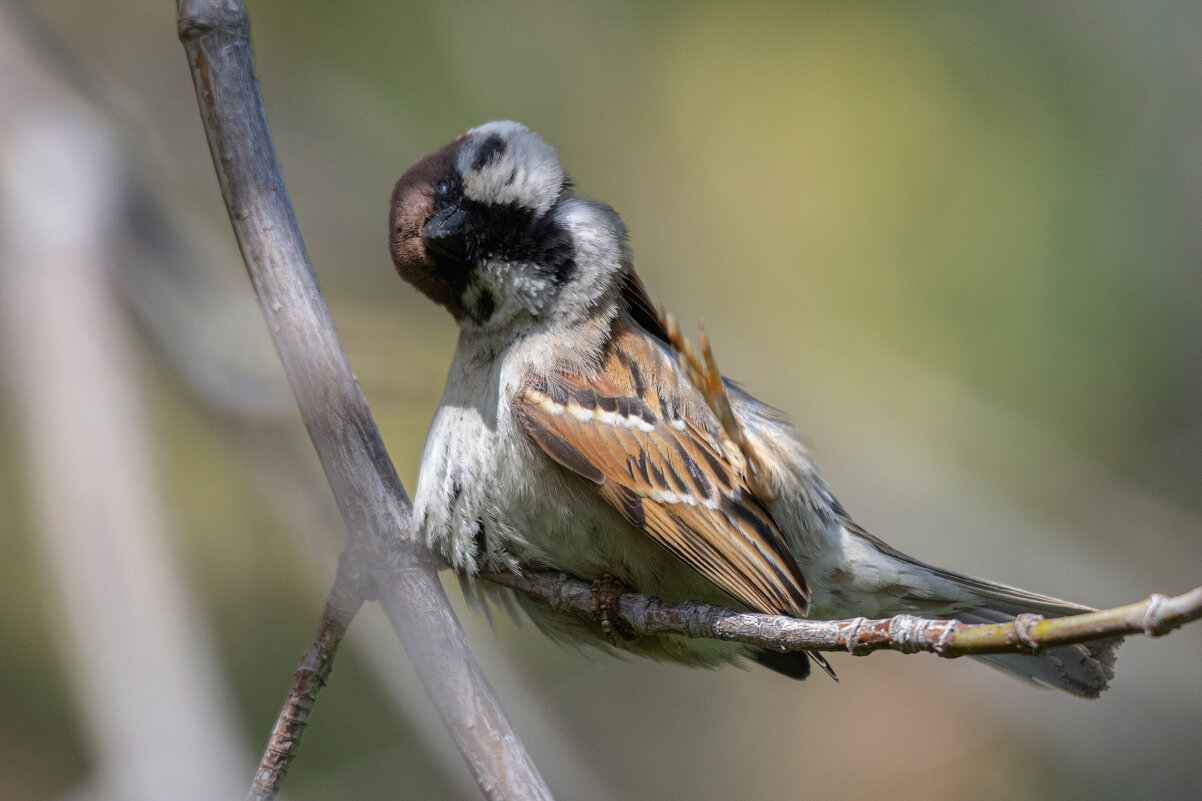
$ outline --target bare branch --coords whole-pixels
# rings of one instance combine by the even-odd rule
[[[299,665],[285,705],[280,712],[246,801],[262,801],[276,797],[289,767],[296,755],[318,693],[326,684],[332,669],[335,652],[355,614],[362,605],[363,599],[351,585],[353,580],[340,570],[328,597],[318,628]]]
[[[877,620],[862,618],[834,621],[814,620],[741,612],[697,602],[666,602],[657,598],[631,593],[620,596],[617,613],[624,630],[637,635],[668,633],[738,642],[783,651],[847,651],[859,656],[880,650],[935,653],[944,657],[1005,653],[1034,653],[1050,647],[1136,634],[1160,636],[1202,616],[1202,586],[1177,597],[1156,594],[1141,602],[1118,608],[1047,620],[1035,615],[1023,615],[1013,622],[993,624],[968,624],[953,620],[936,620],[903,615]],[[522,592],[562,612],[595,618],[589,584],[563,573],[482,573],[481,578]]]
[[[549,790],[514,732],[472,652],[437,577],[437,560],[409,538],[411,507],[343,351],[302,240],[271,139],[254,72],[247,13],[236,0],[177,0],[178,32],[185,47],[212,156],[230,218],[260,304],[304,421],[350,535],[342,570],[358,598],[378,597],[427,691],[464,756],[485,796],[496,799],[551,798]]]

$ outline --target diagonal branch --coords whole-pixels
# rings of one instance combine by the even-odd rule
[[[625,630],[634,634],[677,634],[698,638],[720,639],[786,651],[847,651],[859,656],[880,650],[895,650],[910,653],[926,651],[945,657],[1005,653],[1035,653],[1049,647],[1101,640],[1133,634],[1160,636],[1202,616],[1202,586],[1174,598],[1156,593],[1144,601],[1117,608],[1052,619],[1026,614],[1011,623],[974,624],[901,615],[886,619],[814,620],[741,612],[693,601],[671,602],[632,593],[623,594],[618,601],[618,617]],[[588,584],[563,572],[484,573],[481,578],[519,591],[557,610],[592,618],[596,616]]]
[[[309,259],[284,184],[255,78],[246,10],[237,0],[177,0],[178,31],[187,55],[214,166],[247,269],[304,422],[347,527],[349,542],[340,572],[347,575],[350,611],[363,599],[378,598],[424,686],[469,765],[485,797],[495,799],[550,799],[550,792],[512,728],[470,648],[438,579],[439,560],[409,538],[411,507],[346,358]],[[295,752],[295,738],[285,750]]]

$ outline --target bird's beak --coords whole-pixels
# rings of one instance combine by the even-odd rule
[[[464,211],[456,204],[440,211],[429,219],[422,228],[421,236],[428,253],[443,262],[462,262],[465,257],[465,247],[460,234],[466,215]]]
[[[465,218],[465,212],[456,204],[441,211],[430,218],[423,227],[421,235],[426,242],[430,242],[458,235]]]

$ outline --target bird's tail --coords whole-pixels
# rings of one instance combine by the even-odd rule
[[[1054,647],[1036,655],[1010,654],[981,655],[974,658],[1031,684],[1063,690],[1081,697],[1096,698],[1107,686],[1114,673],[1114,665],[1120,638],[1101,641]],[[1032,613],[1051,618],[1084,613],[1093,609],[1012,588],[970,578],[968,588],[981,601],[980,605],[967,607],[948,616],[967,623],[992,623],[1007,622],[1024,613]]]
[[[976,624],[1009,622],[1021,614],[1031,613],[1050,618],[1061,617],[1095,611],[1091,608],[968,576],[930,565],[899,551],[847,519],[843,524],[843,529],[881,553],[920,571],[924,578],[904,591],[906,611]],[[1038,655],[1004,654],[984,655],[973,657],[1032,685],[1062,690],[1081,697],[1096,698],[1107,686],[1114,673],[1114,664],[1121,637],[1107,640],[1050,648]]]

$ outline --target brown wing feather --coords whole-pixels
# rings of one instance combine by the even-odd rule
[[[757,612],[804,615],[809,597],[804,578],[773,519],[749,488],[742,467],[731,462],[713,433],[696,421],[683,419],[672,401],[673,392],[696,392],[678,374],[673,362],[644,337],[630,331],[617,331],[600,372],[588,378],[565,374],[531,379],[517,399],[519,413],[532,439],[555,461],[598,486],[599,493],[627,519],[726,592]]]

